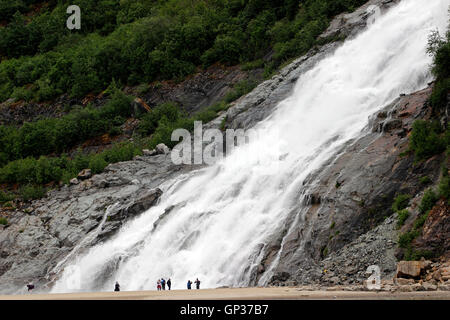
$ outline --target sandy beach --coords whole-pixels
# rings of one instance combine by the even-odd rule
[[[66,294],[39,294],[35,293],[22,295],[0,295],[0,300],[280,300],[385,300],[450,300],[450,292],[444,291],[403,292],[367,291],[306,291],[302,289],[291,287],[278,287],[276,288],[227,288],[213,289],[191,290],[153,291],[135,291],[72,293]]]

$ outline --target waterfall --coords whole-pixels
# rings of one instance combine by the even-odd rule
[[[187,280],[202,279],[202,287],[235,286],[247,286],[249,281],[246,271],[250,265],[257,265],[261,256],[261,251],[273,231],[285,225],[288,217],[301,201],[306,191],[302,183],[308,175],[318,169],[348,141],[361,135],[368,122],[368,118],[402,93],[410,93],[422,88],[431,80],[430,68],[431,58],[426,54],[427,35],[438,27],[442,32],[446,25],[449,0],[404,0],[373,22],[355,38],[348,40],[331,55],[318,62],[313,68],[300,76],[290,97],[279,103],[270,117],[255,126],[258,139],[236,149],[232,154],[215,164],[166,182],[161,188],[164,192],[159,204],[128,223],[111,239],[72,259],[71,264],[79,269],[80,291],[111,290],[115,280],[119,281],[123,290],[142,290],[155,289],[157,279],[171,277],[174,289],[184,288]],[[75,291],[65,285],[73,282],[72,273],[64,272],[53,288],[53,292]],[[274,156],[274,149],[278,149],[284,156],[280,158]]]

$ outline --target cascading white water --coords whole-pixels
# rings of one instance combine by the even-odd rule
[[[307,175],[316,170],[346,142],[358,136],[367,124],[368,117],[402,93],[412,92],[425,86],[431,76],[429,72],[431,59],[426,53],[427,37],[431,30],[438,28],[442,31],[446,28],[449,0],[404,0],[380,18],[353,40],[346,41],[333,55],[324,59],[299,78],[291,97],[280,103],[271,117],[256,126],[259,139],[239,148],[219,163],[167,182],[162,188],[164,193],[159,204],[124,226],[117,235],[105,243],[94,247],[71,262],[80,268],[81,291],[109,290],[117,279],[125,290],[154,289],[158,278],[172,278],[173,288],[184,288],[187,280],[201,279],[204,287],[215,287],[223,285],[240,286],[249,284],[243,270],[250,264],[257,262],[258,248],[267,241],[267,237],[279,226],[284,224],[287,216],[299,201],[303,181]],[[63,273],[53,288],[53,292],[75,291],[66,284],[74,282],[73,273]],[[284,155],[281,161],[270,152],[278,145]],[[155,228],[153,223],[171,206],[175,206]]]

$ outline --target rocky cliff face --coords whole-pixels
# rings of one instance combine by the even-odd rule
[[[273,236],[263,249],[264,257],[260,265],[251,270],[252,278],[250,285],[255,285],[278,257],[279,262],[272,271],[271,284],[295,284],[319,282],[333,284],[358,282],[366,278],[364,272],[368,265],[379,264],[384,278],[395,273],[395,251],[398,234],[390,207],[397,193],[417,194],[417,202],[424,187],[418,182],[421,176],[428,175],[435,183],[439,177],[441,158],[437,157],[415,166],[413,156],[400,156],[407,148],[409,134],[413,120],[428,117],[427,101],[431,87],[418,92],[400,97],[371,119],[365,134],[355,141],[349,142],[338,155],[328,161],[326,166],[308,178],[306,183],[315,186],[307,197],[306,203],[299,203],[299,210],[292,212],[288,227],[282,230],[274,230]],[[137,157],[132,161],[110,165],[103,173],[50,192],[46,198],[32,203],[28,208],[11,213],[6,226],[0,226],[0,292],[12,293],[32,279],[43,290],[52,283],[65,261],[93,245],[112,236],[123,223],[146,210],[157,202],[161,194],[161,184],[195,168],[191,166],[174,166],[168,153],[150,156]],[[236,101],[233,106],[208,125],[212,127],[248,128],[270,115],[278,102],[288,96],[300,74],[311,68],[318,61],[335,50],[339,43],[331,43],[292,62],[271,79],[264,82],[249,94]],[[188,101],[192,111],[202,104],[209,104],[224,93],[225,83],[237,82],[243,76],[237,70],[222,74],[226,82],[210,82],[200,76],[190,80],[193,86],[188,92],[199,92],[183,99],[187,87],[178,87],[171,91],[165,91],[161,98],[147,96],[146,100],[155,103],[177,96],[184,101]],[[373,0],[351,14],[340,15],[323,36],[340,35],[351,36],[365,26],[368,16],[367,7],[376,3],[383,11],[399,1]],[[437,230],[423,235],[424,245],[435,240],[432,233],[442,231],[437,220],[430,220],[427,230]],[[431,215],[434,219],[448,219],[448,208]],[[308,210],[300,215],[300,208],[306,204]],[[448,237],[443,236],[442,242],[447,245]]]
[[[55,278],[54,269],[59,262],[83,251],[93,245],[112,236],[125,222],[156,204],[162,192],[157,186],[190,168],[173,165],[169,154],[151,156],[136,157],[134,161],[118,163],[108,166],[104,173],[89,178],[58,190],[51,191],[46,198],[33,202],[28,208],[10,215],[7,226],[0,226],[0,269],[1,291],[10,293],[22,287],[29,281],[34,281],[41,290]]]
[[[409,219],[413,222],[418,213],[417,206],[425,187],[420,182],[420,178],[426,175],[435,183],[439,180],[442,157],[437,156],[424,163],[414,164],[414,155],[400,156],[408,147],[408,137],[414,120],[427,117],[430,109],[426,103],[432,88],[427,89],[400,98],[372,118],[367,133],[356,141],[350,142],[335,159],[331,159],[329,164],[309,180],[316,185],[309,198],[311,207],[297,222],[284,239],[281,256],[282,263],[276,268],[273,283],[279,282],[280,277],[290,279],[294,283],[316,281],[336,283],[349,283],[366,279],[364,273],[367,267],[374,264],[380,265],[383,277],[392,277],[396,266],[396,251],[398,235],[391,206],[396,195],[403,193],[417,195],[413,201],[414,213]],[[272,255],[269,250],[266,256]],[[324,270],[332,271],[324,274]]]

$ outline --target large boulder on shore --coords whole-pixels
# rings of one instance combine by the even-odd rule
[[[423,261],[400,261],[397,265],[396,277],[399,278],[419,278],[420,276],[425,270],[427,268],[431,265],[430,261],[421,260]]]

